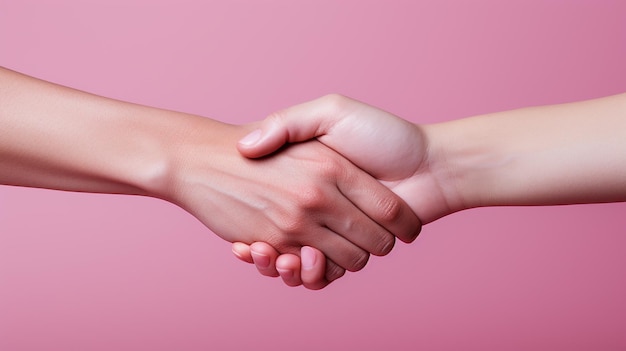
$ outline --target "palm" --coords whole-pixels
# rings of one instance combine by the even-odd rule
[[[429,169],[426,155],[427,145],[422,130],[417,126],[391,114],[362,103],[351,101],[352,103],[342,109],[342,115],[336,117],[336,121],[325,134],[318,138],[322,143],[335,150],[380,181],[404,200],[425,224],[452,212],[444,199],[442,187],[435,179]]]

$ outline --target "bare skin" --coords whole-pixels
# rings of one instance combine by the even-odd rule
[[[258,241],[267,242],[280,253],[299,254],[303,246],[315,247],[325,254],[324,273],[305,285],[312,289],[318,289],[344,274],[345,270],[358,271],[364,267],[370,254],[385,255],[393,248],[395,237],[408,242],[414,240],[422,226],[408,205],[387,188],[332,150],[317,142],[291,146],[276,157],[253,160],[242,157],[235,148],[237,141],[257,126],[236,126],[197,116],[127,103],[93,95],[39,80],[0,67],[0,184],[72,191],[123,194],[148,196],[169,201],[188,211],[223,239],[233,242],[252,243]]]
[[[593,100],[559,105],[527,108],[473,117],[432,125],[416,125],[376,108],[342,96],[331,95],[278,112],[264,120],[259,130],[240,141],[238,148],[243,155],[253,158],[272,153],[285,143],[316,139],[338,152],[375,177],[406,201],[424,224],[455,212],[476,207],[518,205],[551,205],[626,201],[626,93]],[[280,255],[269,245],[259,242],[250,246],[239,243],[232,244],[234,253],[246,262],[255,262],[261,274],[277,270],[288,286],[311,285],[323,270],[323,254],[313,248],[300,256]],[[250,252],[251,248],[257,257],[264,256],[275,265],[259,265]]]

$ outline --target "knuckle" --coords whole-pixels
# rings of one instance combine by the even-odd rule
[[[332,179],[337,178],[338,175],[343,173],[345,168],[341,161],[336,157],[324,157],[317,167],[317,172],[318,170],[320,176],[326,179]]]
[[[276,221],[278,227],[281,234],[274,234],[274,238],[277,238],[281,241],[285,241],[291,237],[295,234],[302,233],[305,229],[306,225],[303,216],[299,214],[293,214],[289,215],[283,216]]]
[[[362,242],[370,253],[377,256],[385,256],[391,251],[395,244],[395,236],[381,228],[377,227],[373,228],[363,226],[363,223],[353,219],[345,219],[343,224],[341,232],[346,233],[359,232],[363,234],[363,238],[367,238],[369,240]]]
[[[350,99],[343,95],[336,93],[332,93],[326,95],[321,98],[326,105],[330,107],[333,111],[340,111],[349,103]]]
[[[265,123],[274,124],[282,124],[283,121],[286,115],[286,111],[284,110],[279,110],[274,112],[273,112],[266,117],[265,122]]]
[[[284,253],[288,252],[293,253],[299,252],[300,246],[304,244],[315,240],[315,236],[316,230],[320,225],[314,212],[310,210],[300,207],[286,212],[279,217],[274,219],[274,224],[277,232],[272,235],[272,243],[278,251]]]
[[[278,231],[274,231],[270,233],[263,236],[263,241],[270,245],[275,249],[280,252],[285,252],[285,250],[293,246],[293,240],[284,232]]]
[[[340,226],[338,226],[340,232],[345,233],[350,233],[358,231],[363,231],[363,225],[361,224],[362,220],[359,219],[354,216],[346,216],[342,221]]]
[[[328,196],[324,190],[318,185],[309,185],[301,188],[297,193],[296,197],[297,217],[300,217],[301,219],[308,218],[311,210],[316,210],[320,208],[328,203]]]
[[[276,242],[270,245],[276,250],[276,251],[282,254],[285,253],[292,253],[296,251],[299,246],[295,241],[287,237],[283,237],[283,239]]]
[[[378,201],[377,207],[380,215],[381,220],[388,223],[397,221],[400,217],[402,213],[402,205],[399,200],[392,197],[384,197]]]

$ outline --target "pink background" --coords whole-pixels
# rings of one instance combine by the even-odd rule
[[[289,349],[434,350],[626,350],[626,204],[528,208],[477,209],[453,215],[427,226],[414,245],[400,245],[386,258],[373,258],[367,268],[318,292],[287,288],[278,280],[266,278],[231,256],[229,245],[208,231],[196,219],[174,206],[154,199],[0,187],[0,350],[285,350]],[[0,1],[0,65],[49,80],[110,97],[198,114],[238,124],[262,118],[271,111],[336,91],[379,106],[415,122],[436,122],[498,110],[592,98],[626,91],[626,1],[169,1]]]

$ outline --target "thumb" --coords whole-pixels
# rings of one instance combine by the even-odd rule
[[[242,155],[249,158],[258,158],[270,154],[278,149],[286,143],[290,142],[288,132],[283,125],[271,123],[266,118],[262,123],[260,128],[253,131],[238,141],[237,148]]]
[[[239,151],[243,156],[251,158],[256,158],[271,154],[287,143],[301,142],[324,135],[333,123],[334,117],[327,109],[318,99],[282,110],[271,115],[261,122],[260,128],[253,131],[239,141],[237,147]]]

